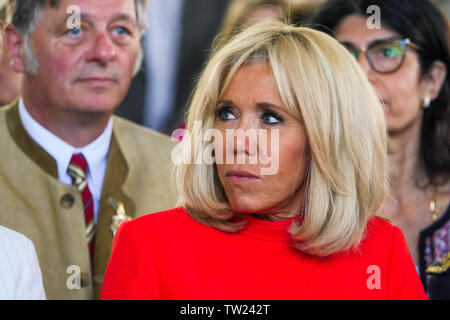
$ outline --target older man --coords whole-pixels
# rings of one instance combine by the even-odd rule
[[[0,110],[0,153],[2,157],[0,164],[0,224],[22,233],[34,242],[41,266],[46,294],[48,299],[87,299],[99,296],[104,272],[109,258],[113,235],[121,221],[174,206],[174,197],[169,184],[171,143],[167,137],[135,125],[112,115],[126,94],[131,80],[140,63],[140,38],[145,27],[145,0],[18,0],[13,16],[12,24],[5,29],[5,44],[10,54],[13,70],[24,73],[21,99],[18,103]]]

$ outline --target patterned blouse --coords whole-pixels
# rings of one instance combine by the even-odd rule
[[[419,245],[419,267],[421,280],[426,291],[426,269],[433,263],[447,255],[450,250],[450,204],[446,211],[438,220],[428,227],[420,232]]]

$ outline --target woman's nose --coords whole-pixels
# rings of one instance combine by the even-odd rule
[[[239,123],[239,124],[235,131],[234,136],[234,154],[244,154],[248,156],[252,156],[252,155],[256,154],[258,146],[258,129],[256,125],[254,120],[250,117],[243,117]]]

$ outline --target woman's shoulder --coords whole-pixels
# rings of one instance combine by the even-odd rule
[[[342,255],[337,255],[338,257],[342,256],[345,260],[350,257],[350,262],[353,266],[358,261],[364,265],[376,265],[387,269],[393,254],[397,247],[403,247],[407,250],[406,242],[400,229],[385,218],[374,216],[367,223],[363,237],[360,242],[349,251],[344,252]]]
[[[364,237],[362,241],[362,244],[366,251],[373,251],[379,253],[389,253],[393,248],[393,247],[405,242],[404,236],[400,228],[387,219],[379,216],[374,216],[368,221]],[[379,250],[383,248],[386,250]]]
[[[7,228],[3,226],[0,226],[0,243],[5,244],[4,249],[9,249],[21,254],[21,255],[25,255],[34,252],[34,246],[31,240],[24,235],[11,229]],[[20,248],[20,250],[15,250],[16,248]]]
[[[182,207],[178,207],[167,210],[154,213],[150,213],[136,218],[123,224],[129,229],[158,229],[164,227],[173,227],[179,224],[186,224],[188,220],[192,220],[186,210]]]
[[[153,238],[166,237],[169,233],[173,235],[174,234],[182,235],[188,233],[196,232],[200,229],[206,227],[193,219],[183,207],[179,207],[154,213],[147,214],[121,224],[117,234],[127,234],[132,237],[139,237],[146,235]]]
[[[367,224],[367,231],[373,230],[374,231],[378,233],[390,233],[394,232],[395,228],[398,228],[388,219],[384,217],[380,216],[375,216],[371,218],[370,218]]]
[[[169,210],[148,214],[123,223],[119,227],[114,237],[115,246],[121,243],[126,243],[125,247],[130,246],[146,248],[150,245],[153,249],[155,254],[159,249],[176,250],[181,246],[185,246],[200,239],[203,239],[212,232],[212,228],[206,226],[194,220],[184,208],[178,207]]]
[[[22,275],[27,272],[33,272],[32,267],[35,266],[30,264],[30,261],[37,261],[37,257],[34,245],[30,239],[24,235],[11,229],[1,226],[0,227],[0,258],[0,273],[5,272],[5,268],[11,273],[17,275]]]
[[[378,242],[378,243],[382,242],[391,241],[395,234],[400,231],[399,227],[395,226],[389,219],[379,216],[375,216],[368,220],[365,235],[365,240],[374,240]]]

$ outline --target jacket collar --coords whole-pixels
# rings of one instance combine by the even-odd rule
[[[18,108],[18,102],[15,102],[6,113],[6,121],[9,132],[12,138],[17,145],[25,154],[29,158],[43,170],[48,174],[58,180],[58,175],[57,164],[55,160],[41,147],[30,137],[24,128],[20,119]]]

